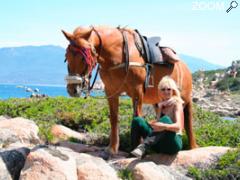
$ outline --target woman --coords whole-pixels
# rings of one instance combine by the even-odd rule
[[[180,93],[174,80],[168,76],[163,77],[158,86],[161,96],[163,101],[155,105],[156,107],[156,111],[157,119],[148,122],[141,117],[134,117],[131,127],[131,135],[132,147],[134,150],[130,153],[137,157],[142,157],[150,150],[152,150],[159,153],[174,154],[182,149],[182,132],[184,128],[183,101],[180,96]],[[144,142],[139,145],[141,138],[144,138]]]

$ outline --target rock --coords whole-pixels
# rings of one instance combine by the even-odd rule
[[[58,143],[59,146],[69,148],[76,152],[82,153],[87,152],[94,152],[99,151],[103,148],[100,148],[96,146],[91,146],[83,144],[76,143],[67,141],[62,141]]]
[[[36,124],[32,121],[24,118],[19,117],[17,118],[9,119],[5,118],[1,118],[0,121],[0,143],[3,147],[7,147],[8,145],[12,143],[19,142],[29,144],[35,144],[40,143],[40,140],[38,136],[38,128]]]
[[[180,151],[178,154],[172,156],[170,155],[156,154],[150,155],[145,159],[150,160],[158,164],[162,164],[169,165],[173,167],[179,167],[179,166],[185,169],[190,168],[188,167],[194,166],[198,168],[205,169],[209,168],[212,164],[216,163],[218,159],[230,149],[229,147],[218,147],[211,146],[207,147],[197,148],[196,149]]]
[[[19,179],[21,169],[23,168],[26,158],[30,151],[30,149],[26,148],[20,148],[18,149],[1,151],[0,154],[0,179],[9,180],[15,179]]]
[[[155,163],[151,162],[143,162],[136,165],[133,170],[133,178],[136,180],[175,180],[184,180],[191,179],[183,175],[175,170],[170,170],[172,169],[168,167],[163,165],[156,165]]]
[[[211,146],[213,147],[206,147],[198,148],[191,150],[187,150],[181,151],[177,154],[173,155],[161,154],[152,154],[148,155],[143,159],[145,160],[139,160],[135,158],[121,159],[112,162],[113,166],[120,168],[126,168],[133,169],[139,162],[146,161],[151,161],[157,163],[155,164],[160,164],[169,166],[180,170],[185,173],[188,168],[192,166],[199,167],[197,168],[205,169],[209,168],[212,164],[216,163],[220,156],[221,156],[231,149],[228,147],[217,147]]]
[[[34,148],[28,156],[24,167],[22,170],[20,177],[21,180],[32,180],[47,179],[68,180],[77,180],[76,162],[74,158],[70,155],[71,150],[70,150],[66,148],[52,147],[52,146],[45,147],[38,146]]]
[[[104,137],[96,134],[90,133],[80,133],[62,125],[57,125],[57,124],[53,126],[52,125],[51,132],[54,137],[54,140],[53,140],[56,144],[58,141],[69,140],[71,138],[73,138],[79,142],[81,143],[88,144],[98,144],[98,143],[103,141]]]
[[[194,103],[198,102],[200,98],[198,97],[193,97],[192,100]]]
[[[52,126],[51,131],[52,134],[56,139],[67,140],[70,138],[74,138],[79,140],[82,141],[86,138],[86,134],[84,133],[80,133],[73,130],[69,128],[62,125],[59,125],[57,124]]]
[[[238,109],[234,115],[239,116],[240,116],[240,108],[239,111]]]
[[[68,148],[76,152],[81,153],[87,153],[93,156],[100,157],[102,158],[102,155],[106,148],[108,147],[100,147],[89,145],[77,143],[65,141],[61,141],[56,144],[59,145],[59,146]],[[128,153],[122,151],[118,151],[118,153],[114,155],[111,156],[111,159],[119,159],[126,158],[128,155]]]
[[[2,120],[11,119],[9,118],[11,117],[7,116],[3,115],[5,116],[0,116],[0,121]]]
[[[101,180],[115,180],[119,179],[115,170],[109,165],[101,158],[95,157],[87,154],[81,153],[82,154],[77,154],[75,158],[76,158],[77,162],[77,169],[78,179],[81,180],[96,180],[94,179]]]

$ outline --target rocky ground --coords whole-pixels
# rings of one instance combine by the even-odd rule
[[[67,141],[70,137],[77,139],[81,142],[86,141],[90,138],[97,138],[83,133],[79,133],[61,125],[54,125],[51,130],[56,142],[55,145],[45,145],[38,136],[38,127],[33,121],[22,118],[9,118],[0,116],[0,179],[8,180],[13,179],[31,180],[38,179],[60,179],[75,180],[73,179],[90,180],[96,179],[100,180],[115,179],[120,179],[118,175],[118,171],[127,169],[133,173],[133,179],[141,180],[162,179],[191,179],[185,175],[188,168],[192,166],[198,167],[204,169],[208,168],[218,160],[220,156],[226,153],[230,148],[226,147],[207,147],[190,150],[182,151],[175,155],[154,154],[146,156],[143,160],[133,158],[127,158],[128,154],[124,152],[119,152],[119,154],[106,161],[101,158],[104,147],[89,146],[79,143],[75,143]]]
[[[216,113],[224,117],[240,117],[240,94],[231,94],[228,92],[223,92],[219,91],[216,89],[195,89],[193,92],[193,101],[201,107],[206,110],[208,110]]]

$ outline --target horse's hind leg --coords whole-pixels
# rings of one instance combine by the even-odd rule
[[[190,149],[196,148],[198,147],[196,143],[195,137],[193,131],[193,120],[192,105],[192,101],[191,101],[187,104],[186,105],[184,109],[185,125],[185,129],[188,137],[189,145]]]

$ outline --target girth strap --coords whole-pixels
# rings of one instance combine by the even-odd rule
[[[125,60],[125,64],[126,72],[128,72],[129,66],[129,52],[128,43],[127,34],[124,30],[124,27],[123,29],[119,27],[116,28],[121,32],[121,33],[123,37],[123,56]]]

